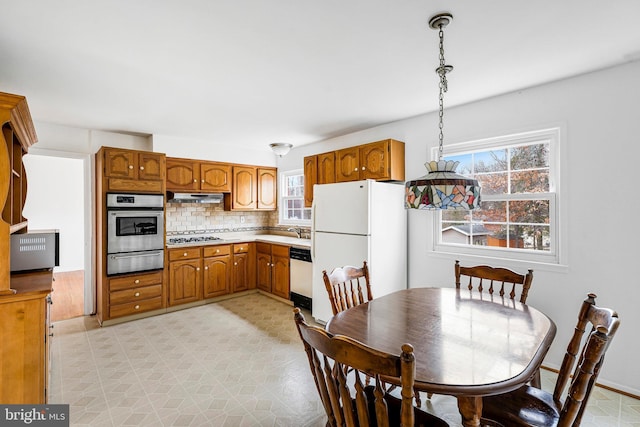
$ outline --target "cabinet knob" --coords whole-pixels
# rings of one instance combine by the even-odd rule
[[[358,170],[357,166],[355,169],[354,167],[354,171],[358,171]]]
[[[198,267],[197,266],[196,271],[200,271],[200,267]]]
[[[189,254],[185,252],[184,254],[183,252],[183,256],[185,256],[185,257]]]
[[[197,179],[194,179],[193,182],[196,183],[197,181]]]
[[[140,170],[144,170],[145,169],[144,166],[140,166]]]
[[[366,169],[364,166],[360,169],[363,171]]]
[[[234,261],[234,265],[237,265],[239,263],[235,262]]]
[[[218,249],[217,248],[216,253],[219,253],[221,251]]]
[[[137,297],[141,296],[140,295],[140,293],[139,292],[135,292],[134,296]]]
[[[205,181],[206,180],[202,179],[201,182],[204,183]]]
[[[134,168],[133,165],[129,165],[128,167],[129,169],[133,169]]]
[[[135,305],[134,309],[138,310],[140,307],[139,305]]]
[[[208,266],[205,266],[204,269],[207,270],[208,270]]]
[[[139,281],[141,280],[138,279],[134,280],[135,285],[136,284],[139,284],[141,282]]]

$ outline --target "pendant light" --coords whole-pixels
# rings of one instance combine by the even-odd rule
[[[477,180],[468,178],[456,173],[455,170],[459,161],[443,161],[443,132],[444,92],[448,90],[446,74],[452,71],[453,67],[445,64],[443,43],[444,35],[443,29],[454,19],[450,13],[441,13],[432,17],[429,22],[429,27],[439,31],[439,67],[435,70],[439,76],[439,141],[438,160],[425,163],[428,174],[405,183],[405,209],[440,210],[448,209],[459,210],[471,210],[477,208],[480,202],[480,186]]]

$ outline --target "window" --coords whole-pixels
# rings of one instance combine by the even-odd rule
[[[441,210],[436,235],[436,250],[452,251],[489,256],[554,263],[558,263],[558,253],[557,195],[555,185],[557,181],[557,149],[559,134],[558,129],[540,131],[445,147],[444,159],[459,161],[457,173],[476,178],[481,186],[481,203],[478,209],[471,211]]]
[[[304,177],[302,169],[281,173],[281,196],[280,223],[285,224],[289,224],[310,225],[311,213],[311,208],[304,208]]]

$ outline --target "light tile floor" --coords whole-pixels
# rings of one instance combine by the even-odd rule
[[[266,426],[319,427],[325,425],[326,420],[293,319],[292,307],[260,294],[254,294],[216,303],[102,328],[90,316],[55,322],[55,334],[52,343],[50,403],[70,403],[71,426]],[[640,426],[640,401],[598,388],[593,393],[583,426]],[[423,408],[444,418],[454,427],[461,426],[454,398],[436,395],[429,401],[423,395]],[[543,370],[543,388],[553,388],[555,374]],[[306,312],[307,321],[312,317]]]

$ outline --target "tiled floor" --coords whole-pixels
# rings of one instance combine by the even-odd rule
[[[291,307],[260,294],[247,296],[136,321],[100,328],[94,318],[84,317],[57,322],[52,346],[50,402],[71,404],[71,426],[274,426],[317,427],[324,426],[326,420],[293,319]],[[640,401],[598,388],[594,392],[583,426],[640,426]],[[455,399],[445,396],[436,396],[422,404],[424,408],[444,418],[454,427],[460,425]],[[550,389],[555,381],[554,374],[543,370],[543,386]]]

